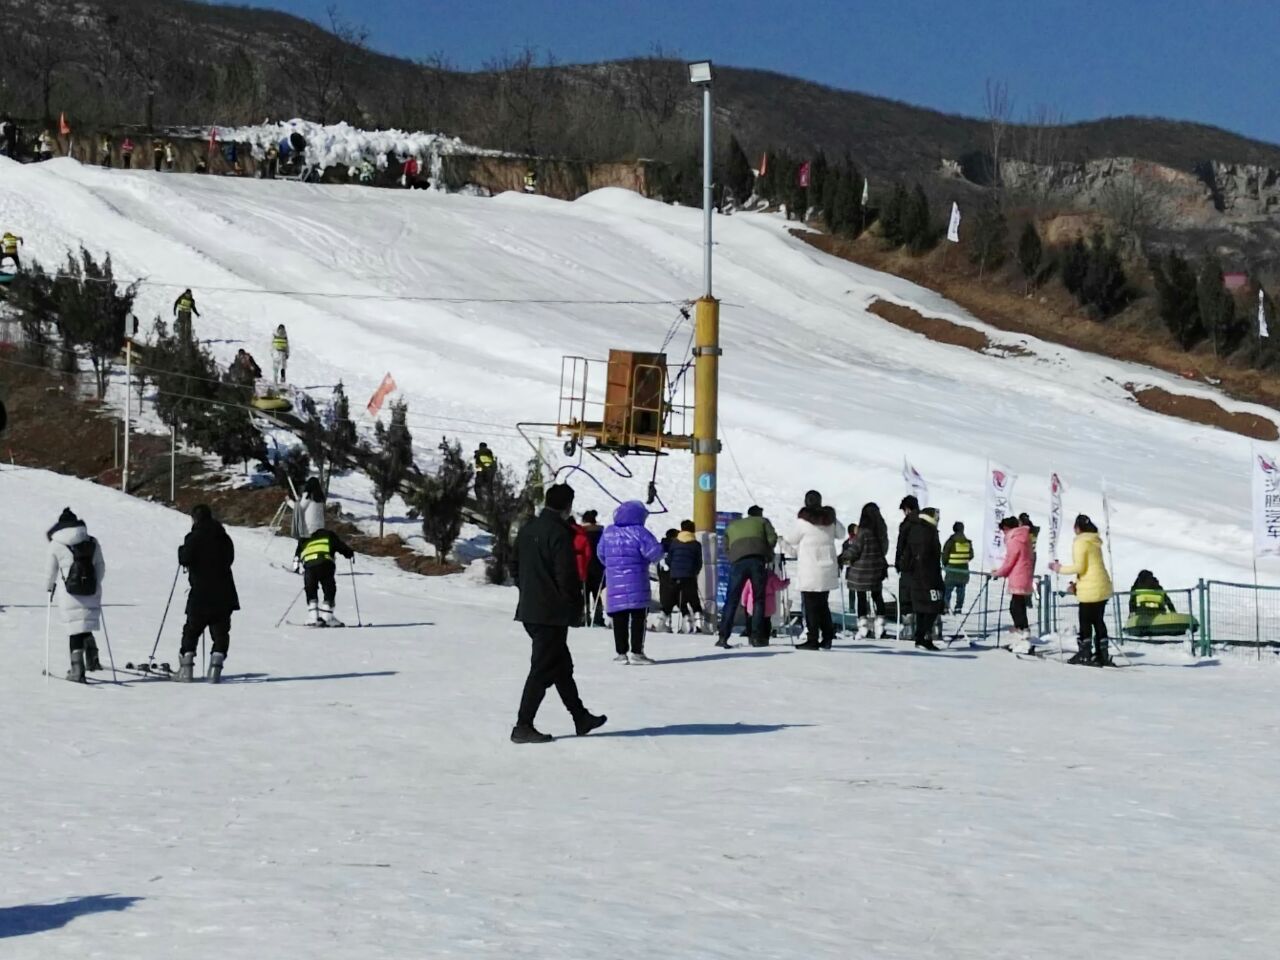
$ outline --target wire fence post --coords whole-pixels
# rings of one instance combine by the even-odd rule
[[[1208,621],[1206,603],[1206,591],[1205,582],[1202,577],[1197,583],[1197,604],[1200,622],[1200,635],[1198,639],[1193,637],[1193,653],[1197,655],[1211,655],[1211,645],[1209,641],[1210,626]]]

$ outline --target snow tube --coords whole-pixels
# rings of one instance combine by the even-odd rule
[[[1131,613],[1125,624],[1124,633],[1136,637],[1173,637],[1194,634],[1199,628],[1198,621],[1190,614],[1163,612],[1158,614],[1140,613]]]
[[[273,396],[267,396],[265,397],[254,397],[251,401],[251,405],[257,409],[268,412],[286,412],[292,409],[291,403],[285,398]]]

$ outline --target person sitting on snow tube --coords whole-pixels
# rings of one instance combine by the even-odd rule
[[[1157,615],[1165,612],[1176,613],[1175,607],[1153,572],[1142,569],[1138,574],[1131,588],[1129,604],[1130,614],[1144,614]]]

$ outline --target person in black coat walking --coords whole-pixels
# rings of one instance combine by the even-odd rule
[[[899,574],[898,607],[900,626],[899,639],[912,639],[915,635],[916,618],[913,603],[914,587],[909,570],[908,544],[911,530],[919,520],[920,510],[919,501],[915,495],[907,495],[900,503],[900,510],[904,515],[898,531],[895,553],[895,567]]]
[[[907,529],[903,569],[911,584],[911,602],[915,617],[914,643],[916,647],[931,650],[938,650],[932,640],[934,629],[943,610],[944,586],[941,563],[941,544],[938,532],[938,511],[931,507],[921,511]]]
[[[220,682],[222,670],[229,649],[231,613],[241,609],[232,571],[235,557],[234,545],[224,528],[213,516],[209,506],[201,504],[192,509],[193,526],[178,551],[178,562],[188,571],[190,590],[186,605],[186,619],[181,638],[179,681],[192,681],[195,652],[200,637],[207,628],[212,641],[212,653],[209,669],[209,682]]]
[[[605,723],[605,715],[592,715],[582,703],[573,674],[573,662],[568,646],[568,629],[581,623],[583,599],[569,519],[572,514],[574,491],[568,484],[556,484],[547,489],[543,512],[521,528],[516,540],[514,577],[520,593],[515,619],[521,622],[532,642],[531,667],[523,689],[516,724],[511,733],[512,743],[546,743],[554,738],[537,731],[533,724],[547,689],[553,685],[574,721],[576,733],[581,737]]]

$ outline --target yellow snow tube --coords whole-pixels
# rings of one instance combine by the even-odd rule
[[[257,409],[267,412],[286,412],[292,410],[292,405],[288,400],[281,397],[271,396],[264,397],[254,397],[251,401],[251,405]]]

